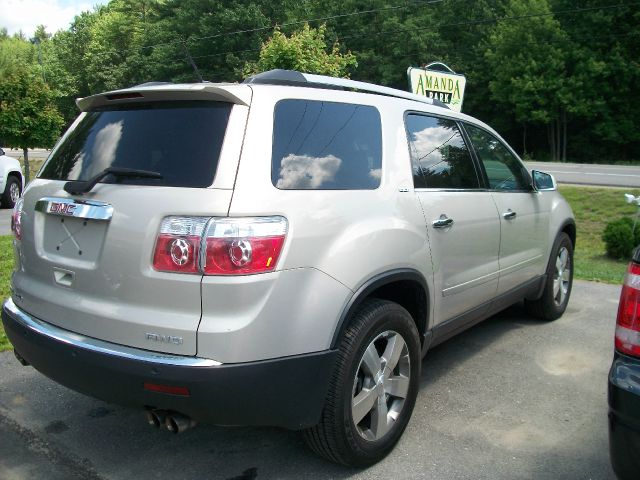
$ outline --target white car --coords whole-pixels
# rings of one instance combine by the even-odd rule
[[[7,156],[2,148],[0,148],[0,192],[2,192],[1,201],[2,208],[13,208],[23,190],[24,184],[24,178],[20,163],[17,159]]]
[[[422,358],[434,346],[524,298],[535,316],[552,321],[564,313],[571,291],[576,230],[573,215],[549,174],[527,171],[516,154],[490,126],[431,99],[372,84],[277,69],[251,77],[242,84],[154,84],[98,94],[77,101],[83,113],[57,145],[16,206],[14,216],[16,267],[12,277],[12,297],[3,304],[2,320],[17,357],[63,385],[108,401],[146,409],[149,424],[178,433],[201,421],[222,425],[267,425],[302,430],[309,447],[331,461],[354,466],[369,466],[389,453],[408,424],[421,383]]]

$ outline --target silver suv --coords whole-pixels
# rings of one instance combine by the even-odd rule
[[[427,98],[370,84],[288,71],[270,71],[237,84],[147,84],[78,100],[82,113],[58,143],[14,210],[16,267],[11,298],[4,304],[2,319],[18,359],[72,389],[112,402],[147,409],[149,422],[179,432],[200,421],[224,425],[271,425],[302,430],[311,449],[333,461],[362,467],[380,459],[394,447],[410,419],[418,391],[421,361],[428,349],[523,298],[536,316],[551,321],[564,313],[572,286],[572,255],[576,232],[572,211],[556,189],[552,177],[541,172],[528,173],[514,151],[488,125]]]

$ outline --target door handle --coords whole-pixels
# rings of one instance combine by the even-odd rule
[[[503,214],[503,218],[506,220],[510,220],[515,219],[517,215],[516,212],[515,212],[510,209],[508,209],[508,211],[504,213]]]
[[[442,214],[439,219],[436,220],[432,222],[432,226],[435,228],[446,228],[451,226],[454,222],[453,218],[449,218],[444,214]]]

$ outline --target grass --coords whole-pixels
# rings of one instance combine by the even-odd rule
[[[571,205],[576,219],[577,231],[576,249],[574,254],[575,278],[615,284],[621,284],[628,262],[611,259],[605,256],[605,247],[602,237],[603,230],[609,221],[625,216],[635,216],[638,207],[626,203],[623,194],[628,193],[640,196],[640,189],[584,187],[580,186],[560,186],[560,191]]]
[[[625,215],[631,216],[635,214],[637,207],[625,203],[623,193],[632,193],[640,196],[640,189],[599,188],[593,187],[561,186],[560,191],[570,203],[576,218],[577,228],[577,245],[574,258],[575,262],[575,278],[617,284],[621,284],[628,262],[610,259],[605,256],[605,247],[601,238],[606,222]],[[12,236],[0,236],[0,298],[7,298],[10,293],[9,283],[13,265],[13,259]],[[3,329],[0,324],[0,351],[7,350],[11,348]]]
[[[0,236],[0,300],[10,296],[10,278],[14,263],[13,257],[12,236],[8,235],[9,236]],[[1,323],[0,324],[0,351],[9,350],[11,346],[6,336]]]
[[[30,165],[29,171],[30,175],[30,179],[34,179],[40,168],[44,162],[44,159],[30,159],[29,163]],[[24,167],[24,163],[23,158],[21,155],[18,160],[19,160],[22,166]]]

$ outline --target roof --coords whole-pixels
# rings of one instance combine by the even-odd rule
[[[305,73],[289,70],[275,69],[252,76],[245,79],[244,84],[257,84],[299,86],[331,89],[352,90],[411,100],[448,109],[446,105],[440,101],[401,90],[382,86],[370,83],[341,78]]]

